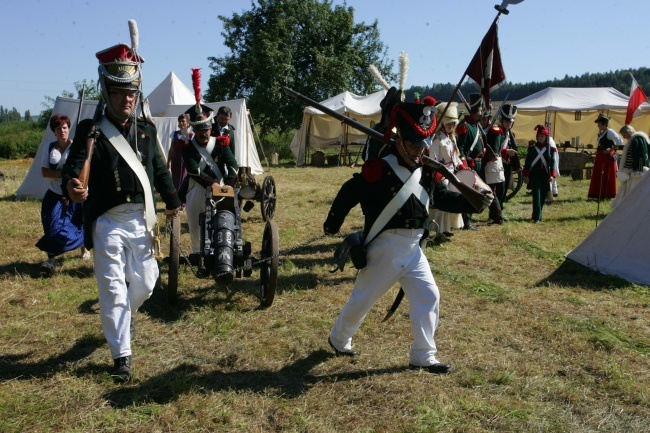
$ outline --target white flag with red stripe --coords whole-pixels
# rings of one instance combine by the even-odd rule
[[[631,123],[633,117],[635,117],[641,113],[639,108],[642,103],[647,101],[647,96],[631,74],[632,78],[632,82],[629,100],[627,110],[625,122],[626,125]]]

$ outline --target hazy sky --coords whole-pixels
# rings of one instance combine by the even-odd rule
[[[210,72],[208,56],[225,56],[220,15],[229,16],[251,8],[251,0],[189,2],[164,0],[125,1],[121,0],[4,0],[2,6],[3,23],[0,28],[4,51],[0,63],[0,104],[10,109],[15,106],[22,115],[28,108],[32,114],[40,113],[45,96],[57,97],[65,90],[74,91],[74,81],[97,79],[96,52],[121,42],[130,43],[127,19],[136,19],[139,29],[139,51],[146,61],[143,67],[143,85],[146,96],[172,71],[190,88],[191,67],[202,68],[204,91]],[[650,0],[526,0],[510,7],[510,15],[502,15],[499,24],[500,47],[507,79],[515,83],[549,80],[555,78],[649,66],[650,40],[647,23],[650,18]],[[378,19],[381,40],[389,47],[389,57],[397,63],[398,53],[403,50],[409,54],[410,66],[406,86],[458,82],[496,14],[494,5],[501,0],[348,0],[347,5],[355,8],[355,21],[370,23]]]

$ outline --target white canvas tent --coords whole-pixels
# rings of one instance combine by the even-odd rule
[[[565,256],[596,271],[605,274],[615,275],[634,283],[650,285],[650,259],[646,251],[650,242],[650,201],[646,198],[650,197],[650,172],[646,172],[643,177],[589,235],[575,248]]]
[[[157,117],[161,117],[165,115],[168,105],[191,104],[195,103],[195,97],[193,92],[171,71],[167,77],[147,96],[152,116]]]
[[[48,184],[43,177],[41,171],[41,162],[42,154],[50,143],[56,140],[54,133],[48,127],[45,132],[34,160],[24,180],[16,192],[18,200],[29,199],[42,199],[48,187]],[[53,113],[67,115],[71,121],[71,126],[70,137],[73,137],[76,130],[78,109],[80,101],[76,99],[57,97],[53,109]],[[177,118],[154,117],[153,119],[157,129],[160,143],[164,155],[166,158],[170,144],[171,133],[177,129]],[[98,101],[84,101],[80,117],[81,120],[93,117]]]
[[[342,145],[346,145],[354,143],[364,144],[367,136],[354,128],[350,127],[312,107],[308,106],[304,109],[302,125],[295,135],[290,147],[297,160],[297,166],[305,163],[305,155],[310,149],[321,148],[337,148]],[[339,113],[352,118],[366,126],[370,127],[381,120],[381,112],[380,103],[386,94],[386,89],[366,96],[359,96],[347,91],[321,102],[321,104]]]
[[[618,131],[624,124],[629,97],[613,88],[609,87],[591,88],[558,88],[550,87],[513,103],[518,107],[518,112],[513,128],[518,141],[526,141],[535,139],[534,127],[539,124],[545,124],[550,118],[551,134],[557,143],[573,142],[576,136],[581,145],[591,144],[595,146],[598,130],[594,123],[600,112],[612,117],[609,124],[611,129]],[[635,129],[643,131],[650,131],[650,104],[644,103],[642,107],[642,115],[634,118],[631,124]]]
[[[255,175],[263,173],[263,170],[256,147],[245,99],[236,99],[238,100],[204,103],[216,112],[220,106],[226,106],[230,108],[232,112],[232,118],[230,122],[235,128],[235,157],[240,167],[251,167],[251,173]],[[176,118],[183,113],[195,103],[184,105],[168,105],[164,116]]]

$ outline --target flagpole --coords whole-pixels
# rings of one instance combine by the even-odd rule
[[[454,100],[463,82],[467,76],[467,67],[466,69],[457,85],[454,90],[447,104],[444,108],[440,116],[440,119],[444,118],[444,116],[450,103]],[[495,4],[495,8],[499,11],[496,16],[489,28],[489,29],[497,22],[500,17],[502,13],[508,14],[507,8],[501,9]],[[441,126],[440,122],[436,127],[436,132]],[[486,105],[487,107],[490,101],[486,101]]]

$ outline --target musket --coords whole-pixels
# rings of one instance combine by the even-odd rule
[[[82,87],[82,89],[80,99],[77,116],[75,130],[76,131],[78,127],[80,120],[83,105],[85,98],[85,82]]]
[[[86,189],[88,188],[88,181],[90,173],[92,159],[95,143],[95,141],[99,134],[98,125],[102,119],[104,106],[103,100],[100,97],[93,118],[91,127],[86,140],[86,153],[84,162],[80,173],[78,179],[81,183],[80,187]]]
[[[486,138],[485,147],[484,151],[487,155],[486,162],[495,161],[498,156],[488,143]],[[498,118],[509,95],[509,92],[501,103],[496,112],[488,128],[488,131],[492,129]],[[482,128],[478,128],[481,130],[476,132],[484,134],[484,132],[482,132]]]
[[[329,108],[289,88],[283,87],[284,91],[291,96],[354,128],[375,139],[389,145],[396,145],[395,139],[385,138],[383,134]],[[463,196],[475,209],[479,211],[483,209],[484,194],[470,186],[464,184],[443,164],[424,155],[422,158],[423,165],[447,178],[449,182],[456,187]]]

